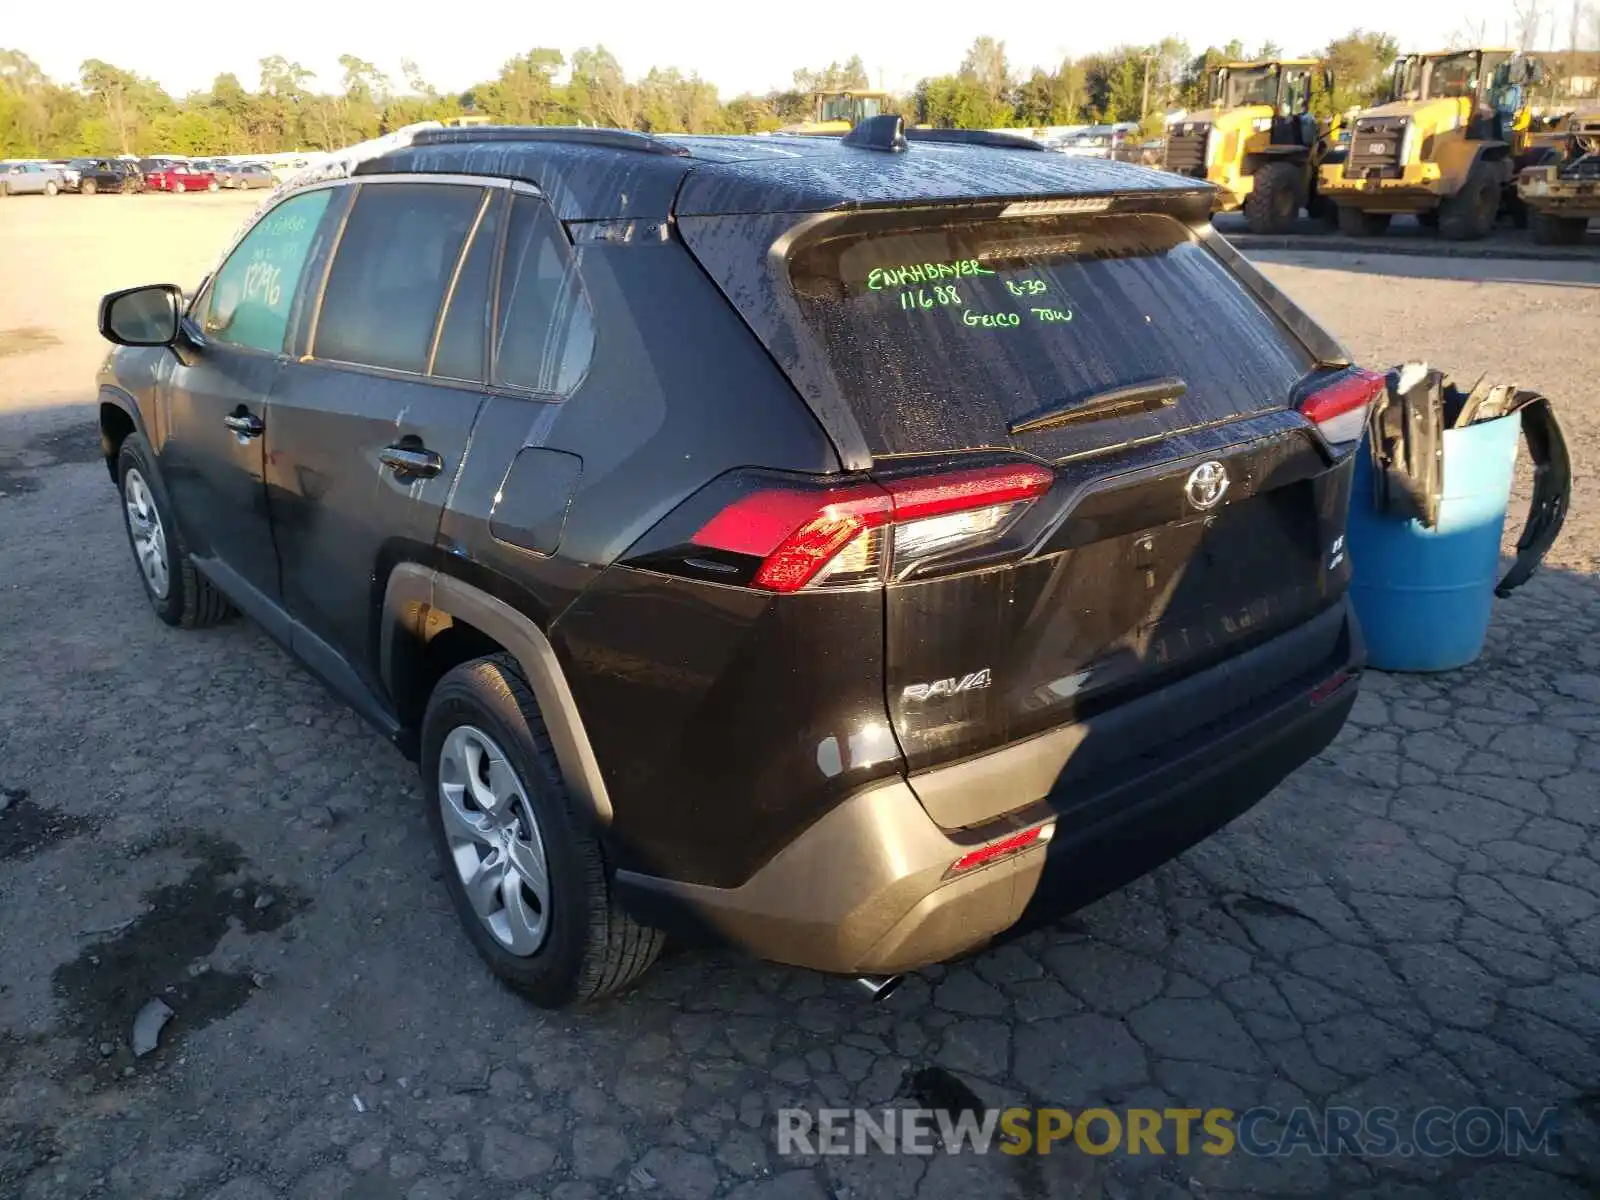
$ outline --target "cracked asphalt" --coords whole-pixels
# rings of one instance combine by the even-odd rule
[[[705,950],[675,949],[628,995],[580,1014],[542,1014],[495,986],[456,929],[429,845],[415,771],[245,620],[192,634],[161,626],[143,600],[92,428],[93,298],[110,287],[161,278],[193,283],[247,207],[224,197],[73,197],[0,204],[0,256],[34,285],[0,295],[0,820],[0,1197],[204,1200],[594,1200],[602,1196],[815,1200],[1276,1195],[1555,1200],[1600,1194],[1600,508],[1595,491],[1600,266],[1266,254],[1267,270],[1374,366],[1420,355],[1469,377],[1492,368],[1560,399],[1579,474],[1572,517],[1543,574],[1498,608],[1483,658],[1439,677],[1370,675],[1341,739],[1237,823],[1158,872],[1053,926],[914,979],[874,1007],[845,982]],[[1560,1130],[1546,1155],[1287,1157],[1105,1154],[779,1157],[774,1131],[781,1108],[974,1104],[1158,1108],[1554,1109]],[[134,1014],[156,997],[176,1013],[148,1058],[128,1048]]]

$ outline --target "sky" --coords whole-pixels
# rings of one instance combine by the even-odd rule
[[[1275,0],[1235,0],[1231,5],[1155,0],[1130,5],[1040,0],[998,5],[931,0],[920,3],[741,4],[733,0],[683,0],[667,5],[640,0],[548,4],[521,0],[397,0],[389,5],[333,0],[272,0],[271,4],[147,9],[118,0],[69,0],[68,9],[22,0],[3,0],[0,46],[24,51],[57,81],[73,81],[83,60],[96,57],[155,79],[174,95],[207,88],[217,73],[233,71],[248,88],[256,87],[260,58],[279,53],[315,72],[323,89],[338,86],[340,54],[362,57],[399,80],[401,59],[415,60],[430,83],[448,93],[494,76],[508,56],[538,46],[571,51],[601,42],[633,78],[656,66],[699,72],[726,97],[788,86],[796,67],[816,67],[860,53],[876,87],[908,92],[920,77],[954,71],[973,38],[985,34],[1004,41],[1012,66],[1024,71],[1124,43],[1145,44],[1175,34],[1197,49],[1238,36],[1250,51],[1270,39],[1292,54],[1314,50],[1355,27],[1384,30],[1400,38],[1402,50],[1438,49],[1469,22],[1482,22],[1488,42],[1504,39],[1513,0],[1343,0],[1336,4],[1296,4]],[[1538,39],[1542,49],[1553,26],[1558,47],[1566,47],[1571,0],[1546,0],[1558,13]]]

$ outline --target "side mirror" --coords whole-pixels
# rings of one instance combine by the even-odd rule
[[[98,324],[101,335],[115,344],[131,346],[162,346],[172,344],[178,336],[182,309],[182,291],[177,285],[159,284],[142,286],[108,294],[101,301]]]

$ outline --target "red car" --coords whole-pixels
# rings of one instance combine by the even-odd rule
[[[201,191],[218,191],[220,186],[216,175],[211,170],[199,170],[188,164],[180,163],[169,163],[145,174],[146,187],[151,190],[174,192]]]

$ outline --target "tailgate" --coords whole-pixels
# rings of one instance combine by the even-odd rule
[[[1070,724],[1083,724],[1259,644],[1328,607],[1344,590],[1349,568],[1341,549],[1350,460],[1334,461],[1291,405],[1318,363],[1300,339],[1184,223],[1159,211],[1060,213],[1045,203],[830,215],[696,218],[682,222],[686,240],[828,427],[860,435],[880,481],[994,459],[1050,463],[1055,481],[1028,505],[954,513],[914,534],[897,524],[886,581],[885,699],[915,786],[915,774]],[[1281,663],[1162,720],[1173,737],[1275,688],[1297,664]],[[1150,748],[1117,739],[1084,748],[1080,766],[1099,770]],[[907,565],[901,549],[939,537],[956,549]]]

